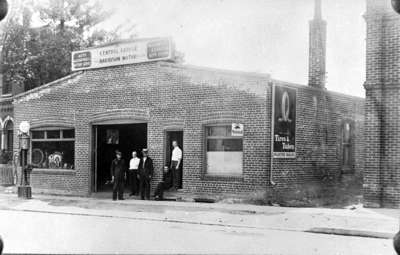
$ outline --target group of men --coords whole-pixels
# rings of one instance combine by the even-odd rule
[[[136,150],[132,152],[132,157],[129,163],[129,167],[128,169],[125,161],[122,157],[121,151],[117,150],[116,153],[116,157],[111,164],[111,181],[113,185],[113,191],[112,200],[124,200],[123,194],[124,192],[124,183],[127,178],[131,189],[131,196],[140,194],[141,200],[150,199],[150,190],[151,180],[153,176],[154,170],[153,160],[149,156],[148,149],[142,149],[142,158],[138,158]],[[177,141],[173,141],[172,144],[173,147],[170,165],[164,166],[163,171],[163,176],[162,181],[158,184],[154,194],[155,199],[163,199],[163,191],[171,188],[178,189],[180,186],[180,181],[181,175],[180,171],[182,164],[182,151],[179,147]]]

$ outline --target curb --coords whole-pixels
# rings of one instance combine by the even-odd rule
[[[37,194],[33,194],[32,200],[41,200],[41,201],[50,199],[65,201],[67,200],[80,202],[88,199],[94,202],[100,202],[100,203],[117,205],[132,206],[138,205],[141,206],[159,206],[187,208],[198,208],[210,210],[215,210],[230,211],[238,213],[251,214],[270,214],[270,210],[274,210],[274,213],[278,212],[281,213],[284,209],[280,207],[237,204],[211,203],[201,203],[192,201],[176,199],[176,200],[171,197],[165,197],[168,199],[159,201],[153,200],[126,199],[122,201],[113,201],[110,199],[87,197],[68,196],[58,195]],[[0,198],[10,198],[14,200],[20,200],[16,197],[13,197],[14,194],[0,193]]]
[[[346,236],[365,237],[370,238],[387,239],[391,239],[393,238],[395,234],[386,232],[379,232],[363,230],[350,229],[334,228],[326,228],[320,227],[322,228],[314,228],[307,230],[304,231],[304,232],[320,234],[324,234],[339,235]]]

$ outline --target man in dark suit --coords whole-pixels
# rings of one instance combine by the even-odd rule
[[[112,178],[111,182],[113,183],[113,195],[112,199],[115,201],[118,197],[119,200],[124,200],[123,196],[124,188],[124,181],[126,176],[127,168],[127,167],[123,158],[122,160],[122,153],[118,150],[116,150],[116,157],[112,162],[110,171],[111,173]]]
[[[173,185],[172,175],[168,165],[163,167],[163,178],[161,182],[159,183],[158,184],[154,193],[155,200],[163,200],[163,197],[164,191],[170,189]]]
[[[147,201],[148,200],[150,199],[150,185],[151,179],[153,175],[153,169],[154,171],[153,163],[152,159],[148,156],[148,150],[143,148],[142,152],[143,156],[140,161],[139,166],[140,191],[141,199],[144,200],[146,196]]]

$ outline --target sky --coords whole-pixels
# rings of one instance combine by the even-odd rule
[[[177,49],[185,54],[185,63],[200,66],[271,74],[273,78],[306,85],[308,78],[308,42],[309,20],[313,18],[314,0],[129,0],[100,0],[107,11],[113,9],[115,13],[101,25],[110,29],[120,24],[136,24],[136,32],[139,37],[171,36],[175,42]],[[327,22],[327,89],[353,95],[364,97],[363,85],[365,78],[365,49],[366,25],[362,16],[365,11],[365,0],[322,0],[323,17]]]

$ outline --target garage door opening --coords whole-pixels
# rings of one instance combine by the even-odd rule
[[[147,123],[141,123],[137,124],[129,124],[107,125],[100,125],[94,126],[94,134],[95,138],[94,151],[95,152],[94,159],[94,175],[93,192],[112,191],[110,168],[112,161],[115,157],[115,151],[119,149],[122,153],[122,156],[128,167],[129,161],[131,158],[132,151],[137,151],[140,158],[141,156],[141,150],[147,147]],[[124,189],[128,189],[127,184]]]

